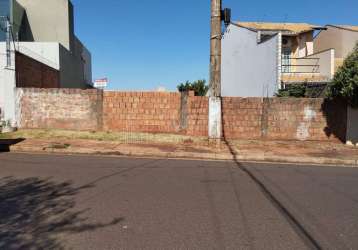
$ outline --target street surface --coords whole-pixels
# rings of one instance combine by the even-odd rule
[[[155,159],[140,159],[82,156],[39,155],[4,153],[0,153],[0,249],[270,249],[358,249],[358,168],[352,168],[243,163]]]

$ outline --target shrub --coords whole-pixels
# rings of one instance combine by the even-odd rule
[[[346,100],[353,108],[358,108],[358,42],[353,51],[345,60],[342,66],[338,70],[335,75],[333,81],[329,84],[326,96],[331,99],[336,98],[342,98]]]
[[[276,94],[277,97],[295,97],[297,98],[306,96],[306,88],[304,84],[290,84],[292,85],[288,85],[285,89],[280,89]]]
[[[190,91],[194,91],[196,96],[205,96],[207,93],[209,89],[209,88],[206,84],[206,80],[198,80],[193,82],[187,81],[184,83],[182,83],[179,85],[177,87],[180,93],[181,92]]]

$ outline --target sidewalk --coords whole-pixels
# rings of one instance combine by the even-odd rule
[[[80,154],[123,156],[152,157],[179,158],[217,160],[230,160],[235,159],[241,161],[260,161],[294,163],[331,164],[341,165],[358,166],[358,148],[346,146],[342,144],[327,142],[320,142],[282,141],[244,140],[230,141],[228,144],[224,142],[214,144],[204,139],[198,140],[176,140],[170,143],[168,139],[164,140],[137,142],[132,142],[116,140],[111,141],[107,140],[93,139],[75,139],[55,137],[53,138],[27,138],[25,137],[23,141],[19,140],[16,144],[9,146],[10,152],[49,153]],[[4,134],[0,137],[5,139]]]

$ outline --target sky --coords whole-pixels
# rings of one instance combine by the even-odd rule
[[[93,79],[108,77],[109,81],[108,89],[115,90],[154,90],[161,86],[169,90],[175,90],[177,85],[188,80],[208,79],[209,67],[210,0],[89,0],[72,0],[75,10],[75,33],[91,52],[92,56]],[[284,0],[270,1],[266,0],[256,1],[223,0],[223,7],[232,8],[232,21],[306,22],[319,25],[332,24],[347,24],[358,25],[358,0],[302,0],[298,1]]]

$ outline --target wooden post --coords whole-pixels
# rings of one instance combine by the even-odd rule
[[[211,39],[210,48],[210,90],[211,96],[216,97],[221,97],[221,31],[222,33],[221,26],[221,22],[222,0],[211,0],[211,34],[210,41]]]

